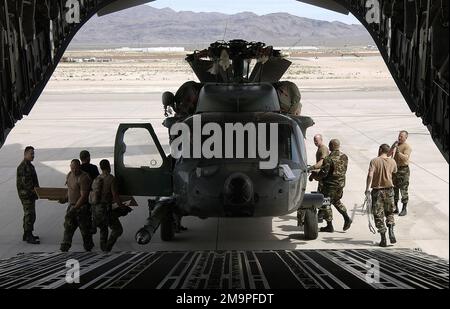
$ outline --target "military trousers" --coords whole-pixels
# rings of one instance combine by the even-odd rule
[[[344,215],[347,211],[347,210],[345,206],[341,201],[341,200],[343,196],[343,188],[329,188],[325,186],[322,186],[322,191],[319,193],[322,193],[325,197],[329,197],[330,199],[331,204],[335,207],[340,214]],[[331,222],[333,219],[333,212],[331,207],[328,208],[324,210],[323,211],[323,217],[327,222]]]
[[[400,199],[400,193],[401,195],[401,202],[404,204],[408,203],[409,198],[408,191],[410,175],[410,171],[409,166],[399,166],[398,169],[397,173],[393,173],[394,195],[394,203],[397,204]]]
[[[100,229],[100,246],[102,251],[110,251],[116,242],[123,232],[123,228],[117,215],[112,212],[112,204],[96,204],[92,206],[94,222],[95,226]],[[108,230],[111,229],[111,232]]]
[[[23,225],[24,233],[32,232],[34,229],[34,224],[36,220],[35,201],[34,199],[21,199],[21,202],[23,206],[24,215],[23,218]]]
[[[63,241],[61,244],[61,251],[67,251],[71,248],[72,240],[73,236],[77,228],[79,228],[82,236],[83,242],[83,246],[86,251],[90,251],[94,246],[91,230],[92,225],[91,220],[91,214],[88,205],[84,205],[75,210],[73,203],[68,206],[64,222],[64,234]]]
[[[395,225],[393,212],[394,210],[394,192],[393,188],[386,188],[384,189],[373,189],[371,193],[372,201],[372,211],[374,218],[376,227],[379,233],[385,233],[387,229],[386,225]],[[384,220],[387,222],[385,226]]]

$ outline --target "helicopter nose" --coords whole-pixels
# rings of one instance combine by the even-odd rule
[[[142,228],[136,233],[135,238],[136,242],[141,245],[145,245],[149,243],[151,239],[151,234],[147,229],[143,228]]]
[[[253,188],[253,184],[251,180],[248,176],[243,173],[234,173],[227,178],[224,185],[224,190],[225,204],[232,205],[245,205],[250,204],[253,200],[254,191]]]

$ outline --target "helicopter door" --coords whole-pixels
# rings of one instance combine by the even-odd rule
[[[124,195],[145,196],[168,196],[172,195],[172,166],[170,158],[166,156],[163,149],[160,144],[151,124],[146,123],[140,124],[120,124],[116,137],[114,155],[114,166],[120,194]]]

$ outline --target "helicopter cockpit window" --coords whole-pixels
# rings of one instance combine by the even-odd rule
[[[298,163],[300,162],[300,159],[297,146],[296,139],[291,126],[283,124],[280,124],[278,130],[278,142],[279,160],[289,160]]]
[[[123,141],[125,145],[123,157],[123,161],[126,168],[160,168],[163,164],[163,159],[158,150],[148,130],[144,128],[131,128],[125,131]]]

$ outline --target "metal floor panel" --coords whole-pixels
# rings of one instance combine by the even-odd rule
[[[96,289],[100,288],[117,289],[143,288],[172,289],[283,289],[287,288],[308,289],[336,288],[340,289],[357,288],[374,289],[449,288],[449,266],[448,261],[411,249],[359,249],[352,250],[273,250],[251,251],[191,251],[153,252],[121,252],[108,254],[96,253],[40,253],[22,254],[6,260],[0,260],[0,288],[49,289]],[[68,269],[65,262],[71,258],[80,262],[80,284],[67,284],[65,278]],[[370,267],[368,262],[379,263],[379,280],[371,283],[366,280]]]

